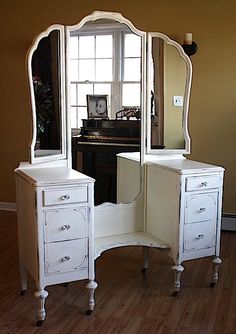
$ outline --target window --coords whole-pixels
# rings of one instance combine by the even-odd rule
[[[93,29],[90,33],[90,26],[86,27],[70,36],[69,53],[70,96],[71,118],[71,128],[77,128],[81,127],[83,118],[87,118],[86,94],[101,94],[108,95],[108,114],[109,118],[115,118],[115,113],[125,106],[140,106],[141,74],[141,37],[134,34],[129,30],[120,25],[111,25],[104,27],[104,25],[98,28],[96,24],[96,34]]]

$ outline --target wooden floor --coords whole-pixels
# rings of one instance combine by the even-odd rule
[[[18,266],[16,216],[14,212],[0,211],[0,334],[25,334],[38,333],[69,334],[96,333],[107,334],[124,333],[131,334],[136,333],[145,334],[160,333],[164,334],[175,333],[196,333],[209,334],[236,333],[236,233],[228,232],[222,232],[222,244],[221,257],[223,261],[220,271],[220,280],[215,288],[209,288],[211,267],[209,258],[184,262],[185,270],[182,276],[182,290],[179,296],[172,297],[173,275],[171,269],[172,262],[162,253],[154,249],[151,250],[150,268],[145,276],[141,275],[142,259],[141,247],[129,247],[111,250],[105,253],[96,262],[97,281],[99,285],[96,291],[96,299],[97,305],[92,315],[86,317],[85,312],[87,308],[87,293],[84,281],[72,283],[67,287],[60,285],[48,287],[49,296],[46,303],[47,313],[47,318],[42,327],[35,327],[36,313],[36,304],[33,295],[35,288],[34,283],[30,278],[28,291],[24,296],[20,295]]]

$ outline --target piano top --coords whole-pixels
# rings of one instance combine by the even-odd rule
[[[84,141],[85,140],[89,140],[124,141],[136,141],[136,142],[140,141],[140,128],[141,122],[138,120],[119,120],[113,119],[115,120],[105,119],[83,119],[82,122],[83,126],[81,127],[80,140]]]

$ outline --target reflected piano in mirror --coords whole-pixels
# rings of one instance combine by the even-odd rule
[[[80,135],[72,137],[72,167],[92,177],[96,180],[95,185],[95,204],[98,205],[105,202],[111,202],[116,203],[116,185],[117,167],[116,154],[124,152],[140,152],[140,123],[141,125],[140,119],[135,119],[129,120],[126,114],[126,119],[121,119],[128,110],[123,110],[117,113],[117,119],[83,119]]]

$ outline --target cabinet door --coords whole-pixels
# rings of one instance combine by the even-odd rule
[[[88,268],[88,239],[82,239],[67,241],[52,243],[45,244],[45,274],[47,275],[61,273],[69,272],[79,270],[84,270]]]
[[[68,240],[87,237],[88,225],[87,227],[88,222],[87,215],[88,207],[80,207],[78,208],[72,208],[53,210],[49,210],[45,212],[44,233],[44,239],[45,243],[50,242]]]
[[[186,199],[186,211],[185,222],[186,224],[191,223],[203,221],[214,220],[216,220],[217,214],[217,209],[218,193],[216,192],[214,193],[199,194],[193,195],[188,195]]]

